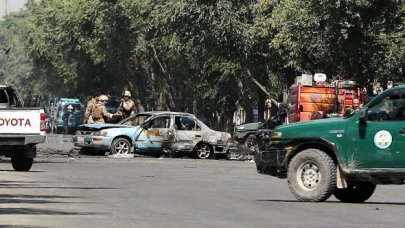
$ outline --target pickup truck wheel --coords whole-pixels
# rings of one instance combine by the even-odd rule
[[[212,157],[213,154],[211,149],[210,145],[209,145],[205,143],[200,143],[198,144],[197,144],[194,150],[196,156],[201,159],[207,159],[211,157]]]
[[[248,155],[254,155],[256,151],[258,148],[258,143],[256,135],[250,134],[246,139],[244,146]]]
[[[11,157],[11,162],[13,167],[15,171],[29,171],[32,166],[33,162],[33,158],[27,158],[16,156],[15,157]]]
[[[288,168],[288,186],[293,195],[300,201],[306,201],[319,202],[327,200],[333,193],[336,187],[336,166],[331,157],[322,151],[317,149],[307,149],[294,156],[291,161]]]
[[[127,139],[123,138],[116,138],[112,143],[110,149],[111,154],[129,154],[131,151],[131,144]]]
[[[348,182],[348,188],[342,189],[336,189],[333,194],[339,200],[343,202],[352,203],[361,203],[369,199],[374,192],[376,188],[376,185],[370,182],[358,181]]]

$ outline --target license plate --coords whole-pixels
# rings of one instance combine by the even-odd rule
[[[80,143],[84,143],[84,137],[79,137],[81,136],[77,137],[77,142]]]

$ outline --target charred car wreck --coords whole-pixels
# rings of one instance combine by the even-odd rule
[[[108,150],[113,154],[125,154],[133,152],[139,154],[176,156],[182,154],[194,156],[203,159],[217,157],[222,157],[227,158],[229,155],[229,146],[231,135],[225,132],[214,131],[193,115],[188,113],[157,111],[155,112],[144,112],[123,120],[117,124],[87,124],[81,125],[73,138],[75,145],[84,149],[89,149]]]

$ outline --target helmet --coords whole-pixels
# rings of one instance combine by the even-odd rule
[[[70,105],[66,108],[69,110],[73,110],[73,106],[71,105]]]
[[[131,92],[126,90],[126,92],[125,90],[122,96],[126,96],[131,97]]]
[[[104,95],[101,95],[98,100],[101,101],[108,101],[108,96]]]

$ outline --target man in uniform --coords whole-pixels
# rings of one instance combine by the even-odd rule
[[[84,115],[84,123],[94,123],[94,120],[92,118],[92,111],[95,105],[96,105],[101,94],[100,93],[95,93],[90,101],[88,101]]]
[[[64,112],[62,117],[63,121],[63,126],[64,130],[63,134],[68,134],[69,132],[69,128],[68,121],[69,123],[69,118],[73,111],[73,106],[71,105],[69,105]]]
[[[98,124],[104,124],[108,118],[112,118],[114,116],[120,115],[118,114],[113,114],[108,112],[105,106],[108,100],[108,97],[105,95],[100,95],[98,101],[99,102],[95,105],[94,105],[91,116],[93,123]]]
[[[132,100],[130,91],[126,90],[125,90],[122,95],[122,97],[120,105],[117,111],[118,114],[120,114],[122,119],[123,119],[135,114],[135,102]]]

